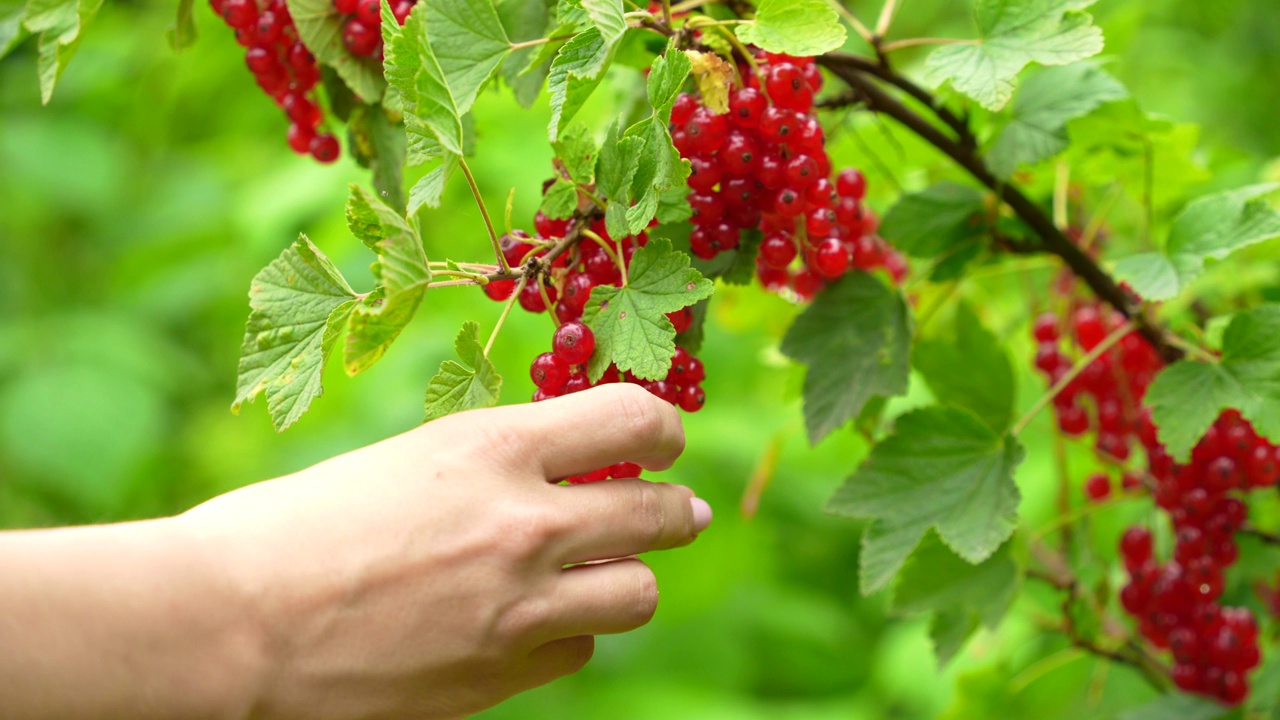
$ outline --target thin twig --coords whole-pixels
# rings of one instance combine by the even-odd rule
[[[893,20],[896,14],[897,6],[897,0],[886,0],[878,17],[875,34],[881,38],[887,36]]]
[[[464,174],[478,206],[487,230],[500,268],[505,271],[510,270],[501,248],[500,242],[488,210],[472,173],[465,159],[459,158],[459,164]]]
[[[1051,403],[1055,397],[1082,373],[1087,367],[1117,344],[1124,337],[1134,330],[1132,322],[1126,321],[1114,330],[1100,343],[1079,360],[1070,370],[1051,387],[1013,427],[1012,434],[1019,435],[1036,415]]]
[[[970,39],[930,38],[912,38],[880,44],[880,51],[886,55],[898,50],[919,46],[940,45],[970,45],[977,44],[977,41]]]
[[[514,305],[519,298],[527,283],[528,276],[520,278],[514,291],[507,301],[503,311],[498,320],[484,348],[484,356],[488,357],[498,335],[509,315]]]

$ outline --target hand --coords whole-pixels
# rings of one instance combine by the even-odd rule
[[[446,418],[292,475],[223,495],[177,518],[203,545],[213,549],[266,638],[252,716],[268,718],[457,718],[482,710],[510,696],[579,670],[592,655],[594,635],[629,631],[649,622],[659,601],[655,576],[634,554],[686,545],[711,521],[711,509],[686,488],[637,480],[617,480],[578,486],[556,486],[559,479],[627,460],[654,471],[668,468],[684,448],[684,436],[677,411],[634,385],[614,384],[536,404],[470,412]]]

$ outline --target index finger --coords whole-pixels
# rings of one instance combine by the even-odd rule
[[[484,411],[485,431],[502,438],[504,443],[511,446],[521,463],[535,463],[549,481],[589,472],[621,462],[634,462],[649,470],[662,470],[671,466],[684,449],[685,439],[681,418],[675,408],[637,385],[622,383],[613,383],[541,402]]]

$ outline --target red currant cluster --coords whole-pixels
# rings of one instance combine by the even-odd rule
[[[334,8],[344,17],[342,35],[343,42],[348,51],[359,57],[381,58],[383,47],[381,32],[381,0],[333,0]],[[393,15],[401,27],[418,0],[392,0],[391,5]]]
[[[691,165],[689,202],[693,212],[690,242],[692,254],[705,260],[738,247],[742,230],[759,229],[764,235],[757,260],[757,274],[765,288],[776,291],[788,287],[804,300],[811,299],[826,281],[838,279],[852,268],[867,270],[883,268],[899,283],[907,272],[905,259],[876,236],[878,218],[862,204],[866,191],[866,180],[857,169],[845,169],[831,182],[832,167],[826,152],[824,131],[814,114],[814,97],[824,80],[813,59],[758,52],[759,74],[747,66],[738,67],[746,86],[731,91],[728,114],[718,115],[692,94],[680,94],[671,115],[673,142]]]
[[[609,235],[602,220],[591,224],[590,231],[601,243],[590,237],[552,262],[551,278],[526,284],[517,302],[528,312],[540,313],[552,308],[558,326],[553,338],[553,350],[537,357],[531,365],[531,376],[537,388],[533,397],[535,402],[583,390],[593,386],[587,375],[586,366],[595,348],[594,334],[580,319],[592,290],[599,285],[618,286],[622,281],[621,265],[629,268],[634,252],[649,241],[646,232],[617,242]],[[653,381],[640,379],[611,365],[595,385],[619,382],[637,383],[653,394],[688,412],[698,412],[706,402],[701,384],[706,374],[702,362],[683,347],[677,347],[670,369],[664,379]],[[540,212],[535,220],[536,238],[517,230],[503,236],[500,249],[511,267],[525,266],[530,260],[546,253],[549,248],[571,231],[571,221],[552,219]],[[569,478],[570,482],[588,482],[610,478],[637,477],[640,469],[628,462],[579,477]],[[484,290],[493,301],[509,300],[518,285],[515,280],[489,282]],[[692,309],[686,308],[667,315],[678,334],[688,330],[693,321]]]
[[[1127,334],[1116,344],[1090,363],[1052,399],[1059,428],[1068,436],[1080,436],[1092,429],[1097,431],[1095,447],[1105,458],[1120,462],[1128,461],[1135,439],[1150,448],[1155,442],[1155,428],[1141,402],[1149,385],[1163,364],[1154,347],[1135,331]],[[1055,313],[1045,313],[1035,320],[1032,333],[1038,345],[1034,364],[1054,386],[1073,370],[1074,360],[1062,350],[1062,339],[1070,340],[1083,354],[1092,351],[1125,322],[1122,315],[1095,302],[1073,302],[1069,330]],[[1096,481],[1088,494],[1096,499],[1108,495]]]
[[[299,154],[309,154],[321,163],[332,163],[338,158],[340,151],[339,141],[331,132],[318,132],[324,116],[315,99],[314,90],[320,78],[320,69],[315,57],[300,39],[284,0],[270,0],[261,4],[256,0],[210,0],[212,8],[234,29],[237,42],[246,49],[246,62],[261,89],[274,100],[290,120],[287,136],[290,147]]]
[[[1239,557],[1234,535],[1245,523],[1248,507],[1231,492],[1274,486],[1280,477],[1280,449],[1258,436],[1237,411],[1224,412],[1193,450],[1190,465],[1176,464],[1159,444],[1148,446],[1148,462],[1155,503],[1169,514],[1176,535],[1172,560],[1158,565],[1152,557],[1150,531],[1138,525],[1127,530],[1119,547],[1131,580],[1120,593],[1123,607],[1138,619],[1141,634],[1158,647],[1171,649],[1175,662],[1171,674],[1177,685],[1185,691],[1212,696],[1234,706],[1248,694],[1247,673],[1260,663],[1256,621],[1248,609],[1221,607],[1217,602],[1224,590],[1224,571]]]

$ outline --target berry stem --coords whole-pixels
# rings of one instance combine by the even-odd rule
[[[459,158],[459,164],[465,176],[471,191],[476,201],[490,237],[493,249],[497,258],[498,264],[502,271],[509,273],[510,269],[502,252],[498,237],[489,212],[472,173],[464,158]]]
[[[621,256],[618,251],[600,236],[591,230],[584,230],[583,235],[601,247],[616,265],[623,279],[622,287],[627,286],[628,274],[626,266]]]
[[[877,21],[875,32],[876,36],[882,38],[886,36],[896,15],[897,7],[897,0],[886,0],[882,8]],[[887,50],[882,48],[882,52],[887,52]]]
[[[1121,339],[1135,329],[1134,322],[1126,321],[1114,330],[1100,343],[1080,359],[1058,382],[1039,398],[1029,411],[1013,426],[1011,433],[1016,436],[1020,434],[1037,414],[1050,404],[1056,396],[1091,364],[1117,344]]]
[[[840,0],[828,0],[832,6],[864,41],[869,45],[875,46],[875,38],[871,30],[856,17],[849,8],[844,5]]]
[[[970,45],[977,44],[977,40],[971,40],[944,38],[912,38],[881,44],[880,49],[883,53],[888,54],[898,50],[919,46],[940,45]]]
[[[503,327],[513,307],[518,300],[528,280],[528,276],[520,278],[514,291],[506,302],[503,310],[484,348],[484,355],[488,357],[493,346],[500,331]]]
[[[662,0],[661,4],[662,8],[662,18],[664,23],[668,26],[672,26],[672,9],[670,0]]]

